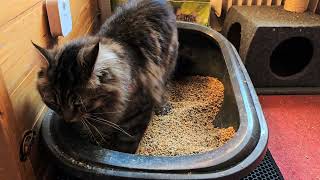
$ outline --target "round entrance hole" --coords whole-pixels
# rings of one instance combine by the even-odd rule
[[[227,38],[235,47],[238,52],[239,52],[241,36],[241,27],[240,23],[236,23],[232,24],[227,34]]]
[[[282,77],[286,77],[294,75],[304,70],[304,69],[310,62],[312,58],[313,54],[313,46],[310,40],[306,38],[302,37],[293,37],[282,42],[275,48],[270,58],[270,65],[271,71],[277,75]]]

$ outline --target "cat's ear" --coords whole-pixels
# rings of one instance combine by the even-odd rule
[[[99,51],[99,43],[95,44],[95,45],[91,47],[86,50],[85,58],[85,62],[87,69],[88,67],[90,71],[92,71],[96,62]]]
[[[32,41],[31,42],[33,45],[40,53],[46,61],[46,63],[49,65],[50,64],[52,60],[51,61],[52,57],[52,54],[46,49],[39,46]]]

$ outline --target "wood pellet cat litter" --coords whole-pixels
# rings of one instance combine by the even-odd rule
[[[169,89],[169,102],[172,107],[169,113],[165,115],[155,115],[150,122],[137,150],[136,154],[158,156],[173,156],[193,154],[213,150],[221,146],[234,136],[235,132],[234,127],[224,128],[217,128],[213,126],[214,119],[218,113],[223,101],[224,95],[224,86],[220,81],[212,77],[193,76],[174,82]]]

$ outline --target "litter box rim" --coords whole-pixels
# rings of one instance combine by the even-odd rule
[[[234,47],[219,33],[209,28],[196,24],[184,22],[178,22],[179,29],[197,31],[208,36],[220,46],[227,68],[232,86],[236,94],[240,94],[243,96],[236,96],[236,101],[239,112],[240,120],[240,126],[234,137],[224,145],[217,149],[209,152],[192,155],[169,157],[154,157],[130,154],[104,149],[96,146],[92,149],[85,144],[80,142],[70,145],[65,152],[65,147],[60,147],[63,142],[57,142],[52,131],[53,113],[50,109],[44,119],[42,125],[42,135],[44,142],[51,153],[61,165],[74,174],[75,170],[77,170],[76,174],[81,174],[85,175],[89,173],[101,176],[116,176],[120,177],[180,179],[201,179],[226,177],[237,174],[241,171],[245,175],[244,170],[249,172],[261,161],[266,150],[268,135],[268,129],[254,88],[241,60]],[[202,173],[210,169],[211,173]],[[191,171],[195,171],[190,174],[185,174]],[[100,155],[95,155],[98,151]]]

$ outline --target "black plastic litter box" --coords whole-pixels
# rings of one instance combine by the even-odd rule
[[[237,130],[235,136],[224,145],[217,149],[209,152],[192,155],[179,156],[173,157],[156,157],[131,154],[109,150],[92,144],[82,140],[73,134],[69,129],[64,127],[64,122],[57,117],[52,111],[48,112],[42,124],[42,131],[43,141],[45,145],[55,161],[56,165],[70,175],[83,179],[106,179],[106,177],[123,178],[152,179],[211,179],[224,178],[239,179],[247,175],[258,165],[265,155],[268,137],[268,128],[261,109],[259,101],[253,86],[245,68],[242,63],[240,58],[235,49],[221,34],[209,28],[191,23],[179,22],[178,24],[179,30],[180,52],[177,73],[184,76],[191,75],[200,75],[213,76],[222,81],[225,87],[225,97],[223,105],[219,114],[214,122],[217,127],[227,127],[232,126]]]

